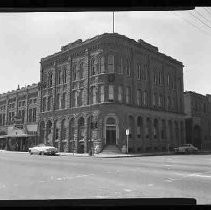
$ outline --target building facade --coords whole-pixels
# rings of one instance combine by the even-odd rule
[[[187,143],[190,143],[201,149],[211,149],[211,95],[207,95],[205,96],[201,94],[189,91],[184,92],[185,115],[186,114],[185,120],[186,128],[186,139]]]
[[[39,142],[49,143],[59,148],[59,151],[72,152],[89,152],[90,139],[96,152],[101,152],[106,145],[117,145],[121,150],[126,144],[126,137],[125,130],[129,128],[130,132],[128,145],[129,152],[162,151],[168,150],[185,142],[184,100],[183,95],[183,64],[176,60],[159,52],[157,48],[141,40],[136,41],[115,33],[106,33],[84,41],[80,39],[65,46],[61,47],[61,51],[41,59],[40,66],[40,79],[38,95],[39,119],[38,126],[39,138]]]
[[[38,84],[33,84],[33,85],[17,89],[6,93],[0,94],[0,137],[1,135],[0,142],[0,149],[17,150],[27,150],[27,147],[37,143],[38,139],[37,131],[39,114],[38,109]]]

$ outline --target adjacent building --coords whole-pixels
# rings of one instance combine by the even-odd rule
[[[186,128],[186,139],[187,143],[190,143],[196,146],[201,149],[211,149],[211,95],[207,95],[205,96],[201,94],[190,91],[188,91],[184,93],[185,114],[186,114],[185,120]]]
[[[40,79],[37,103],[39,118],[38,126],[39,142],[49,143],[59,148],[59,151],[72,152],[88,152],[91,142],[94,147],[96,152],[100,152],[104,149],[106,145],[117,145],[121,150],[126,144],[126,137],[125,130],[129,128],[130,132],[129,139],[129,152],[162,151],[168,150],[185,142],[185,127],[184,108],[183,85],[183,64],[180,62],[158,51],[158,48],[147,43],[142,40],[135,41],[117,33],[106,33],[83,41],[80,39],[65,46],[61,46],[61,51],[41,59],[40,66]]]
[[[16,90],[11,91],[6,93],[0,94],[0,149],[15,150],[22,151],[26,151],[28,147],[37,143],[38,141],[37,131],[38,125],[38,118],[39,114],[38,109],[38,84],[34,84],[26,87],[19,88]]]

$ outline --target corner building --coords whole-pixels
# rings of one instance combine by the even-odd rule
[[[54,54],[41,59],[39,94],[40,115],[39,120],[39,130],[40,142],[48,142],[59,148],[59,151],[72,152],[88,152],[89,140],[92,139],[95,150],[97,153],[102,151],[106,145],[117,145],[120,150],[126,145],[126,136],[125,129],[130,128],[129,143],[129,152],[164,151],[185,142],[184,104],[183,97],[183,64],[176,60],[159,52],[157,48],[141,40],[136,41],[119,34],[113,33],[106,33],[84,41],[80,39],[74,42],[62,47],[60,52]]]

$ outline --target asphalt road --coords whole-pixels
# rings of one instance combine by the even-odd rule
[[[68,199],[119,198],[179,198],[196,198],[198,204],[211,204],[211,155],[186,155],[164,156],[131,157],[119,158],[73,157],[75,156],[45,156],[31,155],[24,153],[0,152],[0,200],[39,199]]]

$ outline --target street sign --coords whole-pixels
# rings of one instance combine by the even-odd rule
[[[126,135],[129,135],[129,129],[126,129]]]

